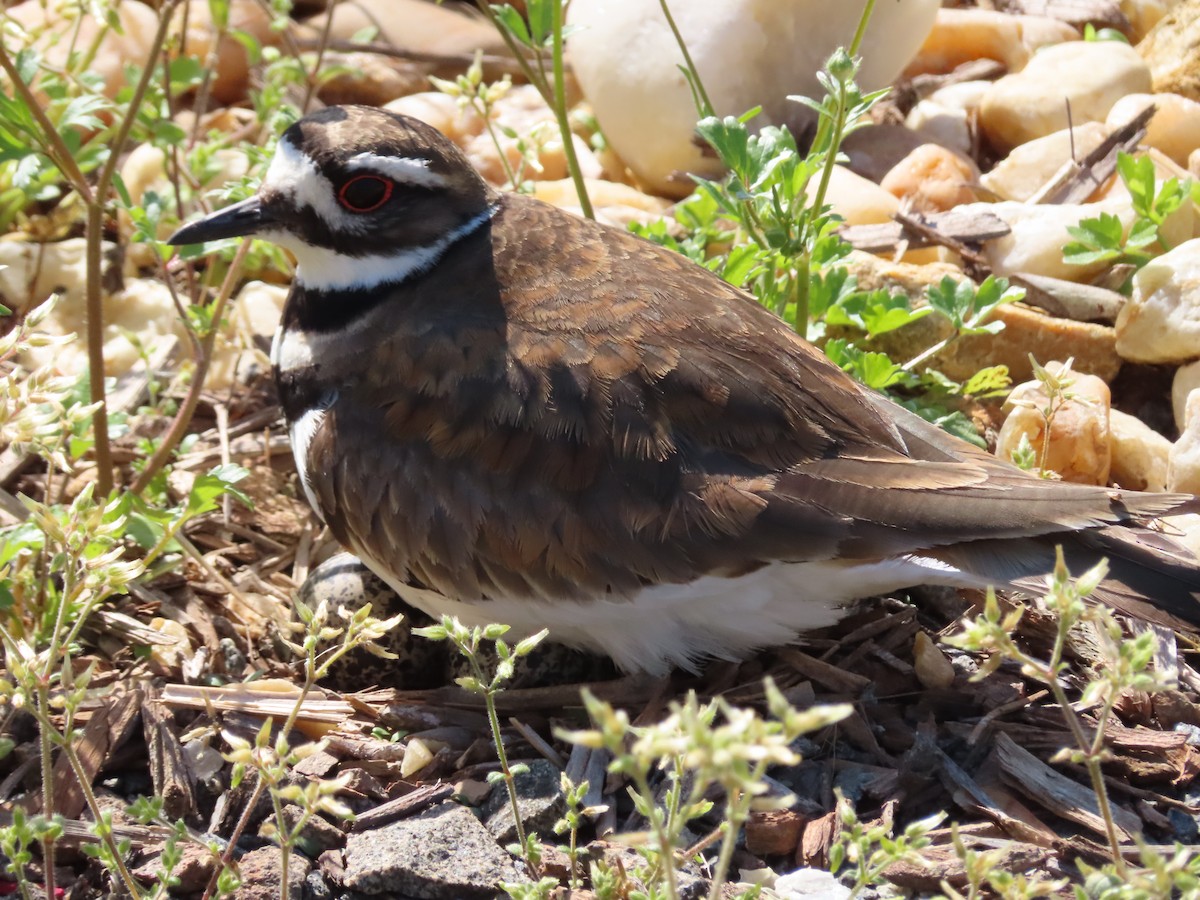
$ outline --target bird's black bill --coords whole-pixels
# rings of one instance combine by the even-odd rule
[[[215,212],[197,221],[185,225],[168,238],[167,243],[175,246],[196,244],[228,238],[254,235],[270,227],[275,223],[275,219],[263,206],[257,195]]]

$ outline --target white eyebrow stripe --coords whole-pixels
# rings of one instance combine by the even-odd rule
[[[399,183],[433,187],[445,187],[446,181],[444,177],[429,169],[429,160],[421,158],[384,156],[365,151],[348,159],[346,163],[347,170],[367,169],[388,177]]]

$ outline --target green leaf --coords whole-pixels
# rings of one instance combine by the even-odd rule
[[[249,498],[242,492],[232,485],[249,475],[249,469],[233,464],[227,464],[215,468],[195,479],[185,505],[185,512],[188,518],[216,510],[218,506],[217,501],[226,495],[234,496],[248,507],[254,506]]]
[[[499,5],[491,3],[491,7],[499,22],[519,44],[536,49],[540,49],[532,42],[529,30],[525,21],[518,11],[508,4]]]

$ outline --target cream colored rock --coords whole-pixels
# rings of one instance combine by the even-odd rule
[[[1194,390],[1200,387],[1200,360],[1180,366],[1176,371],[1172,383],[1171,398],[1174,422],[1178,431],[1182,432],[1186,425],[1186,404],[1189,394]]]
[[[641,0],[572,0],[568,13],[572,69],[610,144],[648,188],[674,197],[689,193],[692,184],[670,179],[678,171],[717,175],[719,170],[692,142],[696,114],[690,90],[678,67],[684,60],[658,3]],[[765,112],[755,124],[785,121],[799,110],[788,94],[821,95],[815,73],[837,46],[849,43],[861,11],[860,5],[822,0],[692,0],[672,5],[672,13],[718,115],[739,115],[759,104]],[[865,63],[857,81],[867,89],[889,85],[924,40],[938,8],[938,0],[900,0],[877,5],[860,53]]]
[[[1109,135],[1109,129],[1104,123],[1091,122],[1035,139],[1016,147],[990,171],[981,176],[979,183],[1005,200],[1025,201],[1037,193],[1069,162],[1083,158],[1102,142]]]
[[[834,212],[843,217],[847,224],[876,224],[890,221],[892,214],[899,209],[899,201],[892,193],[839,165],[834,167],[825,198],[825,202],[832,206]],[[813,179],[808,186],[808,194],[811,199],[818,188],[818,179]]]
[[[208,375],[207,386],[210,390],[221,391],[243,382],[255,367],[265,371],[271,364],[259,345],[272,339],[278,326],[288,291],[288,287],[253,281],[243,286],[232,302],[227,326],[218,334]]]
[[[143,205],[147,192],[152,191],[164,197],[173,189],[166,173],[166,152],[148,143],[143,143],[136,146],[120,167],[120,172],[134,205]],[[230,148],[221,148],[212,153],[206,180],[197,186],[201,192],[244,178],[249,173],[250,161],[246,153],[241,150]],[[175,227],[171,222],[165,221],[160,224],[158,236],[164,240]],[[122,210],[120,214],[123,223],[128,223],[128,214]]]
[[[460,55],[471,56],[478,48],[490,55],[508,55],[508,49],[495,29],[482,17],[463,14],[449,7],[419,0],[348,0],[333,7],[333,21],[330,27],[331,37],[338,40],[349,40],[358,33],[369,28],[378,29],[377,40],[401,50],[449,56]],[[324,30],[327,14],[321,13],[305,21],[306,34],[317,35]]]
[[[1133,220],[1133,213],[1127,202],[1119,201],[1084,204],[1045,204],[1035,205],[1007,201],[998,203],[965,206],[965,211],[986,211],[1004,220],[1012,229],[1011,234],[985,243],[984,252],[993,271],[1000,275],[1028,273],[1076,281],[1086,281],[1104,269],[1107,264],[1074,265],[1063,261],[1062,248],[1070,239],[1066,228],[1104,212],[1115,215],[1122,220],[1127,231]]]
[[[523,85],[512,88],[492,105],[491,123],[499,144],[486,129],[483,118],[471,107],[458,105],[453,98],[438,92],[425,92],[400,98],[384,106],[391,111],[413,116],[436,127],[459,146],[479,173],[494,186],[508,185],[508,170],[512,171],[519,181],[559,180],[568,176],[565,153],[560,132],[552,112],[533,85]],[[589,146],[579,136],[573,136],[574,148],[585,178],[598,179],[604,175],[604,169]],[[533,150],[532,163],[524,160],[521,144]]]
[[[918,102],[909,113],[905,121],[907,127],[923,135],[928,140],[965,155],[970,153],[974,144],[975,124],[975,116],[973,112],[958,106],[943,105],[932,99],[925,99]]]
[[[941,88],[916,104],[905,119],[907,127],[924,135],[932,142],[969,156],[974,148],[977,112],[983,96],[993,83],[987,81],[967,81]]]
[[[1043,412],[1049,407],[1050,399],[1044,386],[1037,380],[1025,382],[1014,388],[1004,406],[1008,413],[997,439],[996,456],[1009,462],[1025,437],[1036,454],[1037,465],[1057,473],[1064,481],[1086,484],[1105,485],[1109,483],[1111,460],[1109,413],[1111,397],[1107,384],[1095,376],[1071,373],[1069,391],[1073,396],[1057,405],[1049,424],[1049,440],[1045,440],[1048,419]],[[1052,362],[1044,367],[1057,374],[1063,370],[1060,363]]]
[[[1116,324],[1118,353],[1126,360],[1151,363],[1181,363],[1200,357],[1200,238],[1183,243],[1148,263],[1134,275],[1132,296],[1119,315]]]
[[[1172,445],[1170,441],[1136,417],[1112,408],[1109,415],[1111,454],[1110,480],[1119,487],[1132,490],[1158,492],[1166,490],[1169,457]]]
[[[915,210],[925,213],[941,212],[974,201],[976,197],[973,187],[979,176],[978,170],[970,159],[936,144],[926,144],[914,150],[891,170],[882,180],[880,187],[902,200],[907,200]]]
[[[173,33],[178,34],[186,21],[187,28],[184,33],[183,50],[185,54],[198,57],[214,74],[210,86],[211,96],[223,105],[245,100],[249,87],[250,61],[245,46],[230,33],[218,35],[214,25],[208,0],[190,0],[176,9],[172,22]],[[282,35],[271,27],[271,17],[264,6],[254,0],[233,0],[229,4],[228,32],[238,32],[252,36],[262,47],[278,46]]]
[[[1171,448],[1167,477],[1167,490],[1173,492],[1200,493],[1200,391],[1194,391],[1188,395],[1185,408],[1185,427],[1179,438]]]
[[[1146,35],[1137,45],[1137,50],[1151,68],[1154,92],[1176,93],[1200,101],[1200,0],[1184,0],[1181,4],[1151,0],[1146,6],[1169,6],[1165,15],[1155,22]]]
[[[55,69],[65,69],[72,48],[96,48],[87,69],[89,74],[97,76],[105,95],[111,98],[127,85],[126,68],[130,64],[142,66],[149,55],[158,22],[157,13],[147,5],[133,0],[120,0],[115,4],[104,4],[103,8],[113,8],[120,29],[106,28],[86,11],[77,17],[70,10],[79,8],[79,4],[47,3],[42,0],[27,0],[10,8],[5,15],[33,37],[32,48],[42,53],[44,63]],[[6,83],[2,90],[10,92]]]
[[[1200,103],[1177,94],[1167,93],[1149,94],[1130,94],[1118,100],[1109,113],[1105,123],[1111,128],[1117,128],[1134,118],[1150,105],[1156,106],[1156,111],[1148,126],[1144,144],[1159,149],[1179,165],[1188,166],[1189,156],[1200,144]]]
[[[492,125],[511,170],[517,174],[518,180],[557,180],[569,176],[561,134],[553,113],[533,85],[521,85],[513,88],[495,102],[492,111]],[[463,141],[464,152],[480,174],[493,184],[502,185],[507,183],[507,174],[491,135],[484,130]],[[585,178],[599,179],[603,174],[603,168],[588,145],[578,135],[572,135],[574,148]],[[535,164],[523,168],[520,142],[535,149]],[[517,137],[510,137],[506,132],[512,132]]]
[[[998,80],[985,96],[980,108],[980,127],[993,146],[1004,151],[1068,127],[1068,104],[1073,124],[1105,120],[1113,105],[1126,94],[1148,92],[1151,88],[1150,70],[1138,53],[1126,44],[1111,41],[1095,42],[1076,41],[1046,48],[1032,58],[1024,69]]]
[[[650,224],[663,218],[670,204],[661,198],[647,194],[625,184],[603,180],[586,179],[585,183],[597,220],[610,225],[625,228],[631,223]],[[536,181],[532,184],[534,197],[579,215],[582,213],[574,183],[570,178],[552,181]]]
[[[1160,228],[1167,246],[1174,247],[1200,235],[1200,218],[1193,203],[1184,203],[1167,216]],[[1145,152],[1154,165],[1156,191],[1161,189],[1163,182],[1171,178],[1183,180],[1188,177],[1187,171],[1157,149],[1150,148]],[[1123,180],[1113,176],[1106,185],[1090,199],[1098,203],[1115,204],[1131,210],[1134,202]]]
[[[454,97],[440,91],[427,91],[398,98],[386,104],[384,108],[390,111],[415,118],[436,128],[461,148],[468,139],[482,133],[484,129],[483,119],[472,108],[460,106]]]
[[[1027,64],[1033,52],[1041,47],[1079,39],[1079,33],[1067,23],[1041,16],[1016,15],[976,8],[943,8],[938,10],[934,25],[923,45],[906,71],[909,75],[952,72],[959,65],[981,58],[999,61],[1011,71],[1019,71]]]
[[[151,353],[166,338],[184,338],[184,328],[179,322],[169,290],[160,280],[137,278],[127,280],[124,289],[104,298],[104,339],[105,373],[114,377],[127,372],[140,358],[139,350],[130,339],[130,334]],[[30,367],[47,366],[63,374],[78,375],[87,369],[85,299],[81,290],[66,292],[43,324],[43,330],[50,334],[64,335],[75,334],[76,340],[65,347],[34,348],[22,357],[22,362]]]
[[[1179,4],[1179,0],[1120,0],[1121,10],[1129,20],[1131,41],[1136,44],[1144,37],[1166,16]]]
[[[945,689],[950,687],[955,680],[956,672],[951,662],[942,651],[929,637],[924,631],[919,631],[914,639],[913,655],[915,674],[923,686],[933,689]]]
[[[1163,517],[1158,520],[1166,535],[1174,541],[1182,545],[1196,557],[1200,559],[1200,514],[1192,513],[1187,513]]]
[[[83,297],[86,284],[86,242],[81,238],[72,238],[65,241],[41,244],[18,241],[0,240],[0,302],[11,309],[26,311],[39,305],[55,291],[60,291],[69,296]],[[117,251],[116,244],[104,243],[101,258],[112,260]]]

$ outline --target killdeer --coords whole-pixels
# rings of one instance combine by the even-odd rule
[[[255,235],[292,251],[297,271],[273,350],[273,364],[303,490],[336,537],[412,604],[435,616],[450,612],[469,624],[503,621],[522,634],[548,627],[554,640],[609,654],[625,669],[657,672],[714,657],[732,658],[836,621],[853,601],[916,584],[1035,586],[1053,568],[1056,542],[1078,570],[1106,554],[1114,565],[1099,595],[1122,610],[1163,624],[1200,623],[1200,568],[1192,557],[1136,524],[1189,504],[1191,496],[1144,494],[1037,479],[961,441],[856,383],[746,294],[668,250],[521,195],[497,193],[481,180],[449,139],[419,121],[367,107],[331,107],[303,118],[283,133],[258,195],[180,228],[173,245]]]

